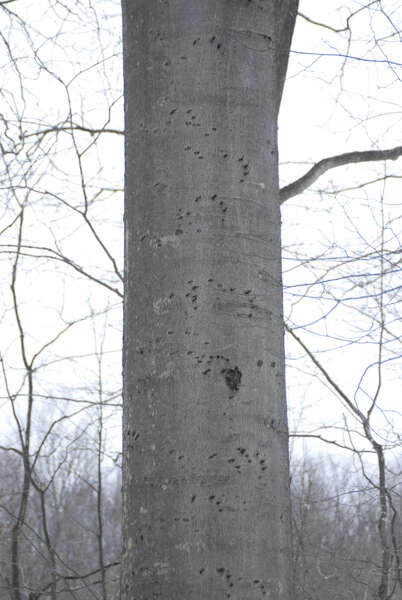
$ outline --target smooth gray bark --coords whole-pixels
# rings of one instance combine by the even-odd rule
[[[124,390],[123,542],[121,600],[204,600],[291,599],[288,453],[284,377],[279,195],[277,169],[276,117],[291,36],[284,36],[286,48],[278,46],[277,35],[286,20],[273,0],[130,0],[123,1],[126,117],[126,148]],[[284,2],[286,10],[297,7],[297,2]]]

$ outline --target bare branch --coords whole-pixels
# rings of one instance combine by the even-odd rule
[[[302,51],[294,50],[289,51],[294,54],[310,56],[316,56],[320,58],[325,57],[334,57],[341,58],[363,62],[375,64],[387,64],[392,66],[402,67],[402,62],[393,61],[386,59],[375,59],[352,55],[348,54],[344,54],[339,52],[330,53]]]
[[[375,4],[378,4],[378,0],[373,0],[373,1],[364,6],[362,6],[354,12],[349,15],[346,21],[346,25],[341,28],[336,28],[321,22],[312,19],[303,13],[298,12],[298,16],[302,18],[309,23],[329,30],[335,33],[342,33],[346,31],[350,31],[350,23],[351,19],[362,11],[366,9]]]
[[[343,450],[347,450],[349,451],[356,452],[355,448],[342,444],[334,440],[329,440],[331,439],[326,438],[319,434],[303,433],[289,433],[289,438],[303,438],[308,439],[306,438],[316,439],[325,443],[337,446]],[[372,454],[373,450],[359,450],[360,453],[368,453]]]
[[[292,197],[300,194],[308,188],[322,175],[330,169],[354,163],[387,160],[395,160],[402,155],[402,145],[394,148],[386,150],[358,151],[342,154],[326,158],[317,163],[304,175],[292,183],[284,187],[280,191],[280,204]]]
[[[34,132],[28,133],[23,133],[23,139],[38,136],[43,136],[47,134],[61,132],[65,132],[70,133],[73,131],[79,131],[90,134],[92,136],[99,134],[108,133],[113,134],[124,135],[124,131],[122,130],[110,128],[92,128],[74,124],[73,125],[61,126],[57,126],[51,127]]]

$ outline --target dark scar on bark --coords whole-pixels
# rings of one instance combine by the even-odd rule
[[[225,380],[228,387],[231,391],[238,391],[241,382],[242,374],[237,365],[233,368],[226,368],[221,371],[225,376]]]

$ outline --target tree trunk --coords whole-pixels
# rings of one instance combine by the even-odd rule
[[[213,600],[290,599],[289,481],[285,398],[276,127],[277,114],[297,2],[282,2],[286,15],[273,0],[128,0],[123,1],[126,141],[125,273],[126,277],[124,340],[124,423],[122,600]],[[280,47],[277,37],[285,30]]]

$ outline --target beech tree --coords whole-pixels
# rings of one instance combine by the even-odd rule
[[[175,598],[198,599],[290,597],[290,536],[288,456],[284,377],[277,135],[277,118],[298,2],[242,2],[183,0],[169,2],[141,1],[123,3],[126,146],[124,380],[123,546],[121,595],[123,599]]]
[[[125,598],[291,598],[287,430],[284,379],[282,296],[280,249],[280,204],[304,190],[329,169],[351,163],[399,158],[402,148],[347,153],[325,158],[280,191],[278,181],[277,120],[298,4],[297,0],[283,2],[198,0],[167,2],[123,1],[126,145],[124,381],[123,541],[121,598]],[[381,584],[378,597],[385,597],[387,585]],[[350,30],[351,12],[344,31]]]

